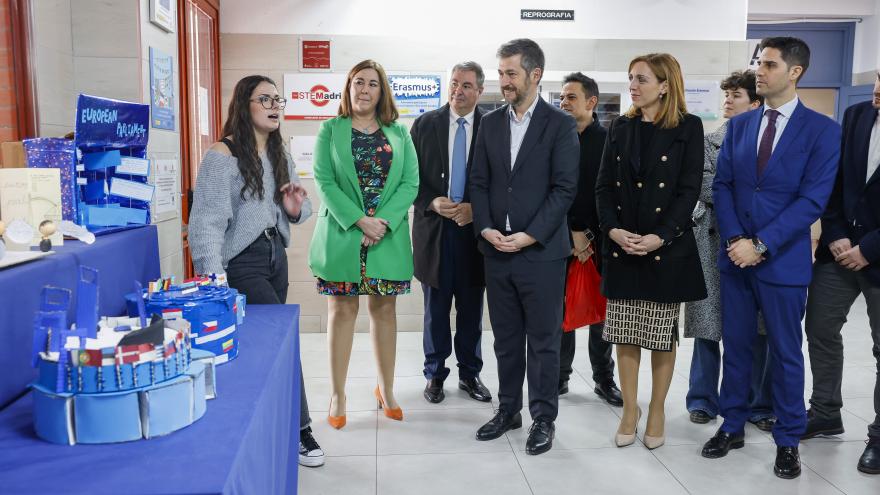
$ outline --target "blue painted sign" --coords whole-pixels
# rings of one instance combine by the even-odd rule
[[[151,124],[152,128],[171,130],[175,130],[174,107],[173,56],[165,54],[151,46],[149,50],[150,64],[150,71],[151,117]]]
[[[76,144],[78,148],[88,148],[92,147],[111,148],[146,146],[148,142],[149,112],[149,105],[92,96],[82,94],[78,96],[76,119]]]
[[[399,113],[401,117],[416,117],[425,112],[439,108],[441,104],[441,78],[437,75],[392,75],[388,77],[392,94]]]

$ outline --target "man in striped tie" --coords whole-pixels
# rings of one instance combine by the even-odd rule
[[[473,399],[484,402],[491,401],[491,394],[478,377],[483,365],[480,348],[482,312],[485,282],[482,256],[478,250],[472,227],[472,213],[467,187],[473,142],[483,113],[475,106],[483,90],[484,72],[476,62],[464,62],[454,66],[451,73],[448,105],[420,116],[414,123],[411,132],[420,167],[420,188],[414,204],[413,247],[415,276],[421,281],[424,294],[424,331],[423,344],[425,356],[424,372],[427,382],[423,395],[429,403],[439,403],[445,399],[443,384],[450,372],[444,361],[451,356],[453,345],[450,321],[450,311],[454,300],[456,312],[454,347],[458,365],[459,387]]]
[[[773,473],[782,478],[796,478],[801,472],[798,444],[808,422],[804,402],[804,367],[801,321],[804,315],[812,262],[810,227],[821,215],[829,198],[835,178],[840,150],[840,126],[829,118],[807,108],[798,99],[796,85],[809,66],[810,50],[801,39],[787,37],[763,39],[756,73],[757,93],[765,98],[764,106],[732,118],[718,158],[713,190],[720,237],[727,242],[720,250],[718,263],[721,274],[723,374],[720,396],[721,415],[725,418],[716,435],[703,446],[702,455],[708,458],[724,457],[730,449],[744,447],[744,425],[750,417],[749,394],[752,363],[752,346],[757,334],[757,312],[763,313],[773,366],[767,371],[773,375],[774,413],[778,419],[772,431],[778,449]]]

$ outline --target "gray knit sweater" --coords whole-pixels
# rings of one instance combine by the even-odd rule
[[[275,204],[273,197],[276,189],[270,161],[264,151],[262,155],[264,200],[248,195],[242,200],[240,194],[244,181],[238,169],[237,158],[209,149],[199,166],[188,230],[188,236],[195,272],[199,274],[220,273],[225,272],[230,260],[240,253],[261,235],[263,230],[275,226],[281,236],[285,247],[289,246],[290,236],[289,222],[302,223],[312,214],[311,202],[308,198],[303,202],[300,217],[296,219],[290,218],[280,205]],[[288,155],[288,169],[292,181],[299,183],[292,158]]]

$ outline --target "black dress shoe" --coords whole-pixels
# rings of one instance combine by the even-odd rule
[[[618,407],[623,407],[623,400],[621,394],[621,392],[613,380],[609,380],[595,385],[594,391],[597,395],[605,400],[609,404]]]
[[[423,394],[426,400],[430,403],[439,403],[443,401],[445,397],[443,386],[444,380],[436,378],[432,378],[427,383]]]
[[[880,439],[869,439],[868,443],[858,463],[858,470],[864,473],[871,474],[880,474]]]
[[[750,424],[751,423],[760,430],[766,432],[771,432],[773,427],[776,422],[776,417],[772,417],[768,418],[764,418],[756,421],[749,420]]]
[[[491,395],[488,389],[481,381],[478,376],[473,378],[465,378],[459,380],[459,389],[466,391],[471,398],[483,402],[487,402],[491,401]]]
[[[776,476],[785,479],[790,479],[797,478],[801,473],[801,465],[799,456],[798,447],[778,447],[776,459],[774,467],[774,472]]]
[[[568,393],[569,391],[568,380],[563,380],[565,381],[560,381],[558,387],[558,395],[563,395]]]
[[[825,419],[816,417],[811,409],[808,413],[808,419],[805,433],[801,436],[801,440],[809,439],[821,435],[839,435],[844,433],[842,421],[840,417],[829,419]]]
[[[522,425],[522,418],[519,412],[513,415],[509,414],[500,408],[491,420],[478,429],[476,435],[476,439],[481,441],[497,439],[507,431],[520,428]]]
[[[719,429],[713,437],[705,443],[700,454],[706,458],[720,458],[726,456],[729,450],[734,449],[738,449],[744,447],[744,433],[732,434]]]
[[[689,417],[690,421],[697,424],[706,424],[714,418],[704,411],[700,410],[695,410],[690,412]]]
[[[535,420],[530,428],[526,446],[526,453],[530,455],[538,455],[550,450],[552,446],[552,442],[555,434],[555,426],[553,422],[549,420],[539,418]]]

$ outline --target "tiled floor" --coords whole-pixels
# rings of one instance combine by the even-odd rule
[[[486,404],[473,401],[455,387],[455,370],[446,384],[446,399],[440,404],[428,404],[422,397],[423,388],[421,332],[400,332],[398,340],[395,392],[406,417],[403,422],[391,421],[378,412],[371,392],[375,384],[375,367],[369,335],[356,333],[347,389],[348,423],[344,430],[333,430],[325,421],[329,392],[325,334],[301,335],[303,366],[316,437],[328,455],[325,466],[299,469],[299,494],[327,494],[364,495],[409,494],[549,494],[797,494],[880,494],[880,477],[859,473],[855,467],[863,449],[867,425],[873,417],[873,391],[876,372],[864,302],[859,298],[844,329],[846,356],[843,387],[845,434],[835,438],[809,440],[801,445],[803,475],[793,481],[780,480],[771,473],[775,450],[771,437],[748,424],[746,447],[715,461],[699,456],[701,444],[713,434],[719,423],[700,425],[690,423],[684,405],[692,342],[684,338],[678,352],[675,374],[667,402],[666,445],[650,452],[639,442],[624,449],[614,447],[612,437],[618,425],[620,409],[609,406],[594,396],[585,338],[579,338],[571,392],[561,398],[556,437],[552,451],[536,457],[524,454],[529,417],[524,408],[525,427],[494,441],[479,442],[474,439],[475,430],[491,417],[497,402]],[[495,395],[498,382],[491,332],[484,332],[482,347],[485,364],[482,378]],[[650,393],[649,358],[642,362],[639,397],[642,408],[646,409]],[[810,393],[811,379],[808,366],[806,398]],[[640,420],[639,438],[646,423]]]

